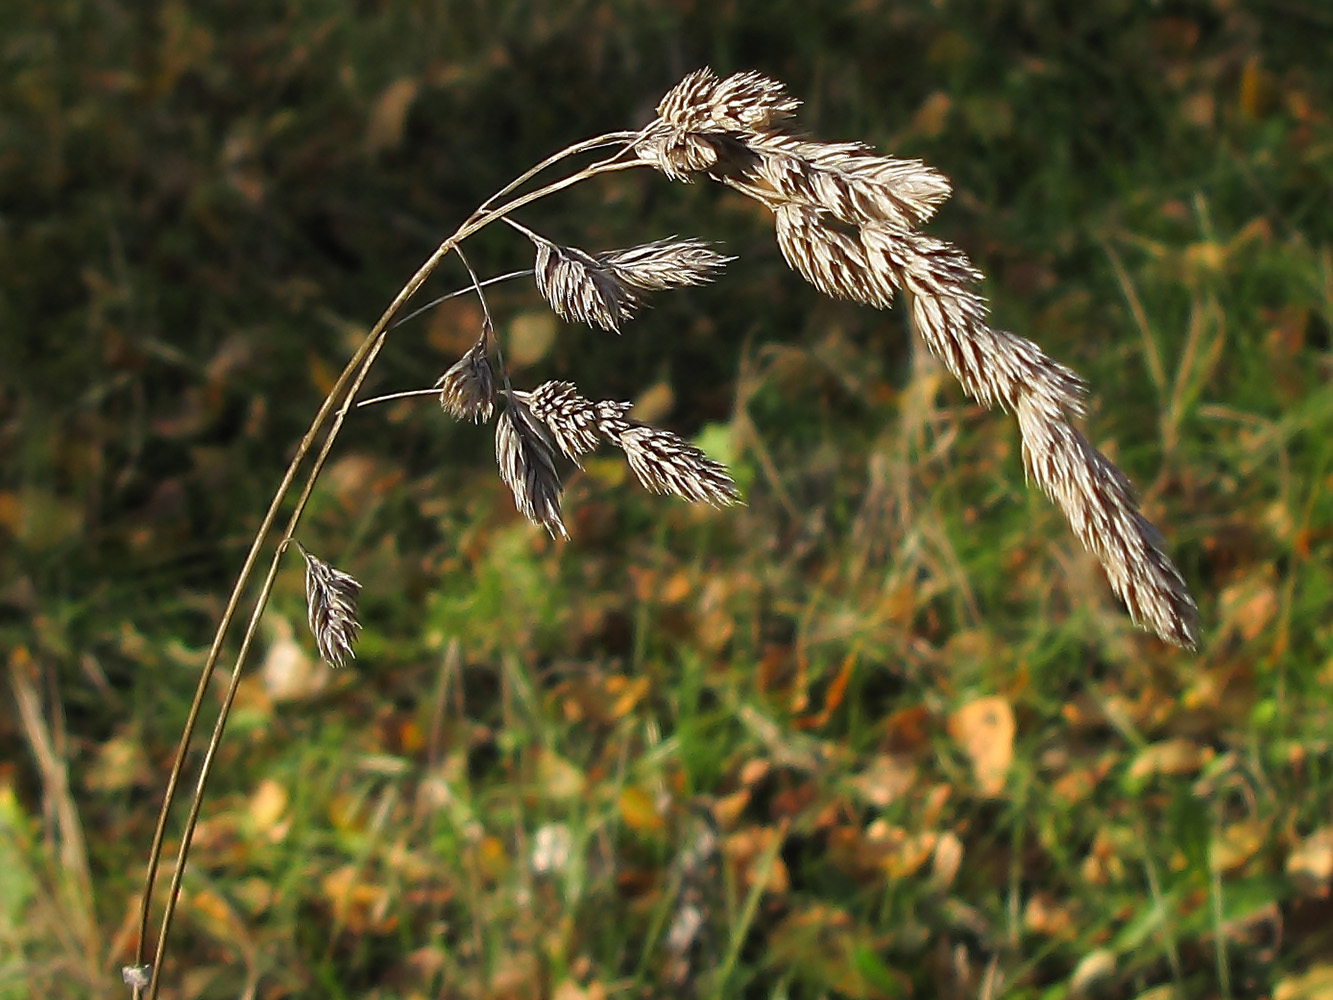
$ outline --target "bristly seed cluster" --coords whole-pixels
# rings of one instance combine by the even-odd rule
[[[488,311],[481,338],[436,383],[441,407],[456,418],[487,422],[499,396],[504,403],[496,427],[496,457],[502,480],[511,488],[518,511],[554,536],[568,537],[561,513],[562,484],[556,464],[557,451],[577,465],[583,455],[606,442],[623,450],[636,477],[647,489],[717,506],[739,503],[739,492],[725,468],[677,434],[628,419],[628,403],[589,400],[579,395],[573,382],[547,382],[528,392],[512,389],[501,361],[499,390],[489,358],[493,335]],[[509,218],[505,221],[531,239],[536,251],[534,274],[538,291],[559,316],[616,332],[632,318],[648,293],[702,284],[713,279],[730,259],[700,240],[671,237],[636,246],[592,254],[575,247],[559,245]]]
[[[439,403],[444,410],[456,418],[481,423],[488,422],[492,416],[495,392],[495,380],[487,356],[488,331],[485,331],[475,344],[436,383],[435,388],[439,390]]]
[[[581,457],[605,442],[623,449],[632,470],[643,486],[657,493],[671,493],[691,501],[724,507],[739,502],[739,492],[724,467],[677,434],[628,419],[629,403],[589,400],[579,394],[571,382],[545,382],[529,392],[511,390],[505,394],[506,404],[496,428],[496,455],[502,479],[514,494],[516,507],[524,516],[547,529],[553,536],[568,537],[560,511],[561,481],[554,462],[556,449],[577,465]]]
[[[333,667],[342,667],[348,658],[355,658],[353,646],[361,626],[356,616],[356,603],[361,586],[352,576],[337,569],[312,554],[298,542],[297,546],[306,564],[306,595],[309,627],[316,640],[321,657]]]
[[[512,491],[517,509],[528,519],[544,527],[554,536],[567,537],[560,510],[561,481],[555,467],[555,443],[546,426],[513,391],[506,393],[505,406],[497,423],[495,449],[501,477]]]
[[[989,325],[986,301],[974,288],[983,276],[957,247],[916,231],[951,193],[948,179],[919,161],[880,156],[861,144],[819,142],[788,131],[785,126],[800,104],[777,82],[750,71],[720,78],[704,68],[689,75],[660,100],[656,117],[633,146],[638,157],[670,178],[687,182],[706,176],[761,202],[773,212],[778,246],[791,267],[823,293],[881,308],[889,307],[896,293],[904,293],[915,328],[969,394],[985,405],[1013,410],[1019,419],[1026,473],[1062,510],[1082,543],[1101,560],[1112,587],[1136,620],[1172,643],[1194,649],[1198,640],[1198,610],[1180,573],[1166,554],[1159,534],[1140,512],[1132,489],[1125,476],[1078,431],[1071,420],[1083,414],[1085,386],[1077,374],[1045,355],[1034,342]]]
[[[528,232],[536,248],[534,272],[538,291],[562,319],[587,323],[615,333],[636,314],[644,293],[700,284],[710,280],[731,258],[717,253],[702,241],[669,239],[593,255],[574,247],[561,246]]]

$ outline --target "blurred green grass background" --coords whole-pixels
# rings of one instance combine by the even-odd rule
[[[914,347],[904,317],[825,300],[782,265],[766,216],[727,192],[634,174],[601,179],[522,214],[546,235],[594,250],[680,233],[721,241],[738,259],[716,285],[663,296],[619,338],[554,323],[529,287],[506,287],[491,299],[523,384],[568,377],[596,397],[637,399],[662,422],[730,458],[748,506],[719,512],[644,494],[611,456],[566,481],[567,545],[520,521],[495,471],[488,429],[450,424],[429,400],[368,409],[352,419],[300,533],[305,544],[362,580],[365,630],[355,668],[331,674],[305,632],[299,559],[284,570],[212,781],[162,982],[166,997],[1166,997],[1333,997],[1332,501],[1329,496],[1333,299],[1333,11],[1317,0],[1161,2],[596,2],[30,2],[0,7],[0,645],[7,661],[0,710],[0,998],[122,996],[148,843],[176,736],[227,589],[291,449],[358,337],[441,238],[489,193],[539,158],[585,135],[642,124],[665,89],[694,67],[768,72],[804,100],[804,128],[934,164],[956,189],[930,230],[963,246],[984,270],[996,318],[1090,378],[1090,436],[1134,478],[1202,606],[1206,641],[1192,657],[1134,630],[1056,511],[1024,484],[1013,420],[975,407]],[[475,338],[480,312],[462,300],[396,333],[373,379],[376,392],[429,385]],[[484,274],[528,265],[526,242],[496,228],[470,246]],[[437,293],[466,280],[457,268],[432,280]]]

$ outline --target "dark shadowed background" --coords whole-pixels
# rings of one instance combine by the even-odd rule
[[[858,2],[162,2],[31,0],[0,5],[0,652],[0,998],[123,996],[149,839],[177,735],[226,593],[293,446],[354,346],[408,276],[479,202],[534,161],[582,137],[645,123],[662,93],[694,67],[759,70],[788,84],[809,132],[931,162],[955,183],[931,232],[960,244],[986,273],[995,317],[1090,379],[1089,436],[1133,477],[1201,605],[1206,640],[1191,656],[1135,630],[1055,509],[1025,485],[1013,418],[976,407],[917,349],[903,315],[826,300],[784,266],[766,212],[733,194],[637,171],[601,178],[518,215],[547,236],[595,251],[677,234],[716,240],[738,258],[715,285],[663,294],[620,337],[555,321],[527,281],[503,286],[489,300],[520,385],[563,377],[690,437],[731,467],[748,505],[722,512],[644,493],[614,454],[566,477],[567,544],[521,521],[495,471],[491,428],[452,423],[428,397],[357,411],[339,444],[298,536],[364,584],[357,663],[332,673],[306,634],[300,559],[283,569],[209,789],[162,982],[168,997],[731,997],[1333,997],[1332,499],[1333,10],[1317,0]],[[461,298],[396,331],[370,382],[376,393],[429,386],[477,337],[481,310]],[[499,226],[468,243],[483,276],[532,264],[528,241]],[[440,295],[467,281],[450,261],[426,289]]]

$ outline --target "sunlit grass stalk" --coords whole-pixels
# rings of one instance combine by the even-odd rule
[[[201,765],[173,869],[156,946],[149,971],[148,1000],[158,996],[161,970],[191,844],[208,779],[239,684],[246,658],[273,589],[282,558],[349,410],[384,345],[394,318],[442,262],[464,239],[513,211],[599,174],[644,165],[640,161],[619,159],[619,154],[508,202],[498,208],[476,212],[435,250],[400,290],[356,350],[322,402],[288,466],[255,535],[221,617],[190,706],[167,783],[148,858],[133,968],[143,968],[151,913],[152,894],[162,854],[167,819],[176,794],[211,677],[220,658],[224,641],[237,615],[243,595],[301,467],[313,449],[322,426],[334,415],[322,444],[307,473],[253,605]],[[619,133],[575,144],[542,162],[548,167],[576,153],[615,142]],[[502,195],[535,174],[534,169],[502,190]],[[136,997],[142,993],[137,984],[133,990]]]
[[[773,213],[778,246],[789,265],[823,293],[884,309],[899,295],[905,301],[915,330],[972,397],[1017,415],[1027,474],[1064,512],[1080,541],[1100,559],[1112,586],[1136,620],[1177,646],[1194,647],[1198,634],[1197,609],[1157,530],[1142,516],[1128,480],[1072,423],[1083,411],[1084,382],[1029,340],[989,326],[986,300],[975,289],[983,276],[957,247],[917,231],[950,193],[948,178],[918,161],[879,156],[862,144],[821,142],[792,133],[785,125],[800,104],[775,81],[751,72],[719,78],[706,69],[689,75],[660,101],[656,119],[640,132],[615,132],[574,144],[538,163],[484,202],[425,262],[398,293],[348,361],[304,434],[255,535],[210,647],[173,763],[148,862],[135,961],[126,976],[140,994],[152,896],[167,822],[209,683],[256,568],[303,466],[309,465],[253,603],[197,779],[170,882],[147,991],[154,998],[199,811],[243,669],[288,546],[340,431],[401,310],[447,256],[458,254],[485,316],[477,343],[435,385],[441,407],[456,417],[487,423],[496,412],[496,460],[520,512],[555,536],[564,536],[557,451],[574,461],[603,443],[621,449],[642,486],[718,507],[739,502],[739,493],[725,468],[678,435],[633,420],[627,403],[584,398],[571,382],[549,382],[528,391],[513,388],[482,282],[461,252],[463,240],[503,218],[533,243],[536,289],[558,315],[619,332],[647,294],[706,282],[729,260],[698,240],[670,238],[597,254],[559,243],[508,217],[525,206],[603,173],[648,166],[675,180],[710,179],[759,201]],[[353,653],[357,583],[332,565],[306,553],[310,620],[322,655],[336,666]],[[496,205],[540,173],[576,154],[618,145],[611,156]],[[721,990],[738,958],[743,929],[735,935],[715,982]],[[742,929],[752,918],[759,898],[755,887],[743,910]]]

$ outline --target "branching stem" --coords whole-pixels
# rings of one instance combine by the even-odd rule
[[[233,664],[227,688],[200,768],[172,874],[147,987],[147,1000],[158,997],[160,975],[187,860],[208,780],[241,677],[243,666],[274,585],[283,552],[292,536],[350,408],[386,340],[395,316],[449,254],[471,235],[520,208],[598,175],[646,165],[638,159],[622,159],[636,133],[618,131],[577,143],[547,158],[490,197],[457,231],[443,242],[401,289],[346,364],[302,438],[260,524],[229,597],[204,664],[174,758],[149,853],[142,899],[134,966],[142,966],[146,949],[153,889],[161,860],[167,819],[177,791],[210,680],[252,574],[300,469],[314,446],[320,430],[333,414],[333,419],[306,477],[256,598]],[[616,154],[493,208],[487,207],[542,171],[574,154],[621,143]],[[479,291],[481,283],[474,276],[470,290]],[[139,997],[143,987],[134,986],[134,997]]]

